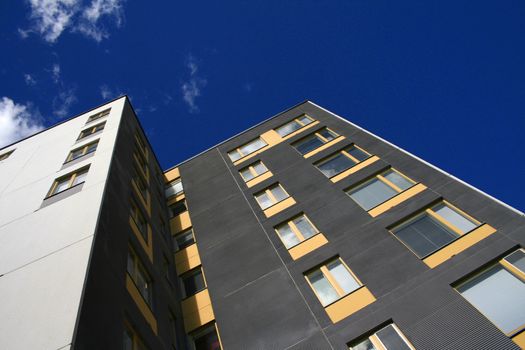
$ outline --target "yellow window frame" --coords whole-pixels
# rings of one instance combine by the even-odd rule
[[[105,117],[110,114],[111,108],[110,108],[103,111],[97,113],[88,117],[86,124],[102,118]]]
[[[71,151],[70,152],[66,160],[66,162],[68,162],[72,160],[73,154],[75,152],[82,150],[82,154],[78,157],[74,159],[77,159],[87,154],[87,151],[92,145],[97,144],[98,144],[99,140],[95,140],[95,141],[89,143],[84,146],[77,148]]]
[[[89,136],[95,133],[95,132],[103,130],[106,122],[105,121],[98,124],[92,126],[88,128],[81,130],[80,134],[77,140],[79,140]],[[101,129],[98,128],[101,127]]]
[[[272,201],[271,205],[263,209],[264,210],[265,210],[278,203],[290,197],[289,193],[284,189],[280,183],[278,183],[273,185],[259,192],[254,195],[256,200],[258,204],[262,207],[261,203],[259,201],[258,196],[263,193],[266,193],[268,197]],[[287,196],[283,199],[277,202],[277,198],[272,194],[271,190],[277,187],[280,187]]]
[[[302,128],[310,124],[316,120],[314,119],[305,113],[304,113],[293,119],[273,129],[273,130],[277,132],[277,130],[293,122],[295,122],[299,124],[300,126],[300,128],[296,130],[289,133],[290,134],[297,131]],[[311,121],[307,124],[303,123],[300,119],[303,117],[305,117]],[[285,135],[284,137],[288,136],[289,135]]]
[[[58,193],[53,192],[56,190],[56,189],[59,183],[69,178],[68,182],[68,186],[66,190],[72,187],[75,180],[78,175],[84,173],[84,172],[88,172],[89,166],[88,167],[84,167],[73,172],[65,175],[54,180],[54,181],[46,197],[48,197]]]
[[[265,164],[261,161],[259,160],[239,170],[239,172],[241,176],[245,182],[250,181],[259,176],[269,171]],[[255,165],[257,164],[260,163],[265,167],[265,168],[267,170],[262,173],[258,174],[255,170]],[[243,171],[247,169],[252,174],[253,178],[248,180],[244,177],[243,172]]]
[[[279,233],[278,229],[283,226],[288,225],[292,231],[297,237],[299,239],[299,243],[296,244],[298,244],[306,240],[306,239],[299,229],[297,227],[293,221],[301,217],[304,217],[310,224],[315,230],[316,232],[312,237],[321,232],[318,229],[304,213],[303,213],[294,217],[283,223],[276,226],[275,230],[277,234],[283,243],[284,245],[284,241]],[[293,246],[289,248],[287,249],[293,248]]]

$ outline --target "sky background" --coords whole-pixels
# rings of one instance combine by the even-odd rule
[[[222,1],[12,0],[0,3],[0,146],[98,105],[121,94],[128,94],[163,167],[168,168],[269,117],[308,99],[342,116],[521,210],[525,210],[525,146],[525,1],[307,1]]]

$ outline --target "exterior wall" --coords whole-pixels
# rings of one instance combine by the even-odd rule
[[[474,271],[520,246],[525,246],[525,221],[522,214],[507,207],[478,191],[310,102],[305,102],[179,165],[202,263],[222,342],[225,349],[345,349],[347,343],[389,321],[393,321],[417,349],[517,349],[516,345],[456,292],[451,285]],[[445,199],[477,219],[494,227],[497,232],[432,269],[409,250],[386,229],[441,198]],[[335,256],[340,256],[376,298],[375,302],[334,324],[305,280],[303,273]],[[230,162],[227,152],[304,113],[319,121],[312,131],[325,125],[346,138],[336,144],[306,159],[289,144],[310,133],[305,131],[276,144],[245,161]],[[382,214],[372,217],[342,191],[391,166],[428,188]],[[305,212],[327,239],[328,243],[294,261],[273,229],[276,225],[301,212]],[[353,142],[380,159],[334,184],[313,166],[314,162]],[[297,203],[268,219],[256,202],[253,194],[278,181]],[[237,171],[256,160],[261,160],[274,175],[249,189]]]
[[[17,143],[2,150],[16,149],[9,158],[0,163],[0,299],[0,312],[3,320],[0,332],[2,349],[67,349],[71,345],[90,253],[116,137],[125,100],[119,99]],[[87,164],[91,164],[84,184],[58,195],[47,205],[42,207],[43,201],[55,179]],[[89,116],[107,108],[112,108],[103,133],[80,142],[75,141]],[[95,156],[87,158],[61,169],[70,150],[99,137],[100,141]]]

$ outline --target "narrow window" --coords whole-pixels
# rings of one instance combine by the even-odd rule
[[[184,289],[185,293],[185,297],[189,297],[196,294],[200,291],[204,290],[206,287],[202,273],[201,266],[186,273],[181,276]]]
[[[151,279],[144,266],[133,249],[130,247],[129,249],[127,265],[127,271],[141,295],[146,302],[151,308],[152,304],[152,284]]]
[[[331,261],[322,266],[315,269],[306,275],[307,280],[324,307],[359,288],[362,284],[356,279],[340,258]]]
[[[264,147],[267,146],[267,143],[259,137],[229,152],[228,153],[229,156],[232,162],[234,162],[250,154],[255,152]]]
[[[184,200],[180,200],[169,206],[170,214],[170,218],[172,218],[181,214],[186,211],[187,211],[186,201]]]
[[[87,128],[81,131],[77,140],[80,140],[96,133],[103,130],[105,126],[105,122],[103,122],[98,124]]]
[[[289,249],[307,239],[315,235],[320,232],[318,230],[304,214],[302,214],[294,218],[285,223],[278,225],[275,229],[277,233],[283,242],[287,249]]]
[[[134,153],[135,155],[139,166],[145,176],[149,176],[149,167],[147,162],[143,154],[139,151]]]
[[[419,214],[398,226],[392,230],[393,234],[414,252],[419,258],[423,258],[436,251],[453,241],[462,235],[472,230],[481,224],[472,218],[463,213],[458,209],[443,201]]]
[[[96,120],[100,119],[109,115],[111,109],[107,109],[103,111],[96,114],[90,116],[87,121],[86,124]]]
[[[8,158],[14,151],[15,150],[13,150],[0,154],[0,161],[2,161]]]
[[[48,197],[64,191],[75,186],[85,182],[87,175],[89,167],[85,167],[74,172],[70,173],[55,180],[47,196]]]
[[[284,137],[292,133],[313,122],[313,119],[306,115],[302,115],[302,116],[291,121],[275,129],[276,132],[282,137]]]
[[[214,323],[213,325],[208,326],[201,330],[196,332],[197,333],[192,334],[193,344],[194,350],[220,350],[221,347],[218,335]]]
[[[408,341],[398,328],[394,324],[390,324],[364,339],[354,342],[349,345],[349,350],[414,350],[414,348]]]
[[[239,172],[246,183],[256,177],[265,173],[268,171],[267,167],[260,161],[258,161],[246,167],[241,169]]]
[[[180,178],[177,179],[172,181],[167,184],[165,188],[165,197],[168,198],[172,196],[177,195],[183,192],[183,187],[182,182]]]
[[[173,239],[174,249],[176,251],[183,249],[191,245],[196,242],[195,241],[192,227],[189,229],[175,235]]]
[[[143,341],[136,331],[126,323],[124,327],[123,338],[123,350],[148,350],[149,348],[145,346],[144,342]]]
[[[415,182],[396,171],[392,169],[387,170],[387,171],[377,175],[372,179],[352,189],[347,190],[347,194],[358,204],[367,211],[388,200],[400,193],[413,186]]]
[[[370,157],[368,153],[353,144],[352,146],[346,148],[333,154],[322,160],[314,164],[326,177],[330,178],[343,172],[353,167],[353,166]]]
[[[84,146],[78,148],[71,151],[66,159],[66,163],[79,158],[88,154],[95,152],[97,148],[99,140],[90,143]]]
[[[288,193],[287,193],[279,183],[277,183],[254,195],[260,207],[264,210],[277,203],[289,197]]]
[[[134,180],[141,195],[145,202],[147,202],[149,197],[149,190],[148,186],[145,181],[136,168],[135,169],[135,175]]]
[[[318,148],[326,143],[333,140],[339,136],[338,134],[334,132],[327,128],[322,129],[313,133],[298,141],[291,145],[300,153],[304,155]]]
[[[133,201],[132,199],[130,209],[131,207],[131,216],[133,220],[145,241],[146,242],[148,242],[148,223],[145,217],[139,207],[134,200]]]

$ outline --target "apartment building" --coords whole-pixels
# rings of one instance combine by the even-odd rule
[[[122,97],[0,150],[0,295],[5,302],[0,305],[0,342],[5,349],[309,349],[398,350],[427,349],[525,349],[525,227],[524,214],[342,118],[310,102],[301,103],[163,172],[127,98]]]

